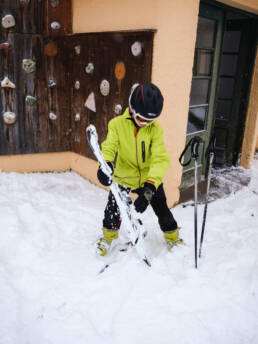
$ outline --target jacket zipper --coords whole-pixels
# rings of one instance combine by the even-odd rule
[[[138,153],[137,137],[138,129],[136,128],[134,128],[134,133],[136,145],[136,157],[137,165],[139,173],[139,188],[141,184],[141,173],[139,164]]]
[[[145,142],[143,141],[141,142],[142,150],[142,160],[144,164],[145,161]]]

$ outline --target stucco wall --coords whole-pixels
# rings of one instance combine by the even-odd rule
[[[256,56],[253,75],[249,101],[247,115],[245,130],[243,143],[242,150],[241,165],[246,168],[250,168],[251,162],[252,161],[257,143],[258,121],[258,48],[257,46]]]
[[[23,173],[38,172],[61,171],[66,171],[71,169],[71,157],[73,153],[69,152],[63,152],[61,153],[52,153],[30,154],[15,155],[3,156],[0,157],[0,171],[5,172],[14,172]]]
[[[199,5],[199,0],[174,1],[168,0],[123,0],[108,1],[104,0],[73,0],[73,29],[74,33],[124,30],[157,29],[154,40],[152,81],[161,87],[165,100],[163,112],[160,121],[164,128],[165,142],[171,158],[171,167],[165,178],[165,187],[168,192],[168,202],[171,206],[178,201],[179,195],[178,187],[181,182],[182,169],[178,162],[178,158],[184,146],[188,113],[189,100],[196,33]]]
[[[250,12],[256,14],[258,14],[258,1],[256,0],[217,0],[217,2],[223,3],[229,6],[233,7]]]

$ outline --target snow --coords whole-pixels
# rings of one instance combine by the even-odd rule
[[[181,236],[186,243],[168,253],[153,210],[149,208],[143,216],[143,221],[148,233],[145,243],[153,267],[146,267],[138,258],[134,249],[118,253],[114,249],[113,256],[103,258],[97,257],[95,250],[96,241],[101,234],[102,217],[108,194],[72,172],[60,173],[8,174],[0,172],[0,216],[1,220],[0,243],[0,344],[96,344],[132,344],[171,344],[208,344],[218,343],[237,344],[258,344],[258,161],[256,157],[248,175],[251,181],[239,190],[209,204],[202,257],[198,262],[198,269],[194,269],[194,232],[193,225],[194,207],[181,204],[175,207],[172,212],[182,228]],[[114,262],[102,275],[97,272],[112,258]],[[198,207],[199,231],[202,218],[203,204]],[[119,244],[126,239],[122,235]]]

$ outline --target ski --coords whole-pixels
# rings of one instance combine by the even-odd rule
[[[127,252],[129,248],[133,247],[132,243],[128,241],[129,242],[127,242],[122,245],[118,245],[121,246],[117,251],[119,252],[117,253],[123,252],[121,253]],[[101,270],[97,273],[100,274],[107,270],[110,266],[114,264],[117,260],[113,260],[115,259],[112,260],[108,263],[104,264],[104,266],[100,269]],[[112,249],[112,252],[109,253],[113,256],[114,254],[114,252]]]
[[[94,125],[89,125],[86,129],[86,134],[88,142],[95,156],[98,161],[103,172],[110,178],[111,182],[110,189],[114,196],[120,211],[121,216],[123,220],[125,226],[124,226],[127,230],[127,236],[132,245],[135,249],[139,257],[146,265],[151,266],[148,258],[146,255],[144,245],[143,225],[140,219],[137,218],[133,203],[126,191],[122,191],[119,187],[117,183],[112,180],[112,172],[110,168],[102,155],[98,141],[98,135],[96,129]],[[99,271],[101,272],[105,271],[109,264],[107,264]]]

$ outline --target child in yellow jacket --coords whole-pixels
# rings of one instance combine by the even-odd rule
[[[150,203],[158,218],[161,230],[163,231],[166,242],[169,248],[183,241],[179,239],[177,223],[167,205],[166,198],[162,182],[165,174],[170,164],[169,156],[164,145],[163,136],[163,130],[156,120],[161,113],[163,105],[163,97],[158,87],[151,83],[144,83],[135,87],[129,98],[129,107],[125,110],[124,114],[111,120],[108,125],[108,133],[106,139],[102,144],[102,153],[111,168],[113,172],[113,180],[119,184],[120,188],[128,192],[132,191],[138,194],[138,198],[135,200],[134,205],[137,212],[143,213]],[[107,205],[105,209],[103,223],[103,236],[98,243],[98,248],[100,255],[106,255],[113,239],[117,239],[121,222],[119,209],[112,193],[110,191]],[[99,167],[97,175],[99,180],[103,185],[107,186],[112,183]]]

